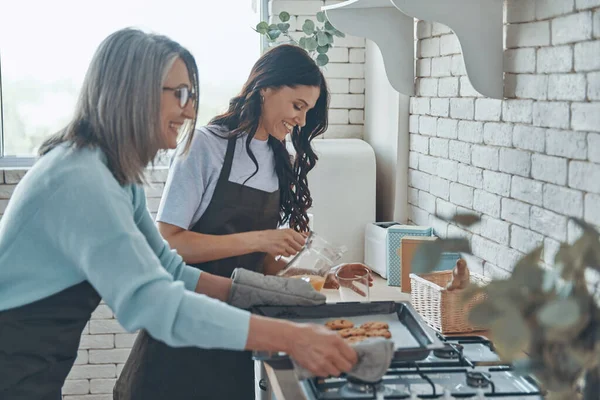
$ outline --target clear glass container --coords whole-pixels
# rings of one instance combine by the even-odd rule
[[[326,278],[331,269],[337,265],[343,255],[347,250],[347,246],[334,246],[316,233],[311,231],[308,236],[305,245],[290,261],[283,270],[278,273],[278,276],[302,279],[308,282],[319,292],[325,283]]]

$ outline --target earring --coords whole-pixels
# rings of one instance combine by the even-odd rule
[[[265,104],[264,103],[264,97],[265,96],[261,95],[261,103]]]

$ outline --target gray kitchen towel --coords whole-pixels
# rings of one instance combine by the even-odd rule
[[[352,345],[357,353],[358,361],[350,372],[346,374],[351,377],[369,383],[373,383],[377,382],[383,377],[390,365],[394,354],[394,342],[385,338],[373,337]],[[300,366],[293,360],[292,360],[297,378],[301,380],[310,378],[314,376],[311,372]]]
[[[258,305],[302,306],[310,306],[324,304],[326,299],[325,295],[316,291],[311,284],[301,279],[291,278],[285,278],[273,276],[268,276],[241,268],[236,268],[231,275],[232,285],[229,296],[228,303],[236,307],[246,309]]]

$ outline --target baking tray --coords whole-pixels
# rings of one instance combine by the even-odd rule
[[[334,303],[315,306],[255,306],[251,311],[256,314],[268,317],[283,319],[297,322],[323,324],[329,320],[339,318],[347,319],[358,325],[368,321],[378,321],[387,322],[395,345],[395,350],[393,361],[416,361],[425,359],[429,354],[431,350],[442,348],[444,344],[429,329],[410,303],[406,302],[381,301],[366,303],[353,302],[343,303]],[[287,354],[283,353],[261,352],[254,352],[253,359],[267,362],[275,369],[291,369],[292,365]]]

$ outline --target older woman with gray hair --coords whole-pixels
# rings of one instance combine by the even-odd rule
[[[112,309],[120,323],[129,331],[144,329],[155,338],[173,347],[189,346],[238,350],[285,351],[303,367],[320,376],[335,375],[349,371],[356,362],[356,352],[336,334],[321,327],[265,318],[241,310],[256,304],[291,304],[310,305],[324,303],[324,296],[302,281],[274,277],[237,269],[231,279],[217,276],[187,266],[160,236],[147,210],[143,187],[144,171],[161,149],[176,148],[180,132],[191,139],[197,114],[198,76],[195,60],[188,51],[168,38],[126,28],[109,36],[98,48],[87,73],[73,118],[66,128],[49,139],[41,146],[39,159],[17,186],[0,224],[0,399],[57,400],[61,398],[61,388],[75,360],[81,333],[102,297]]]

